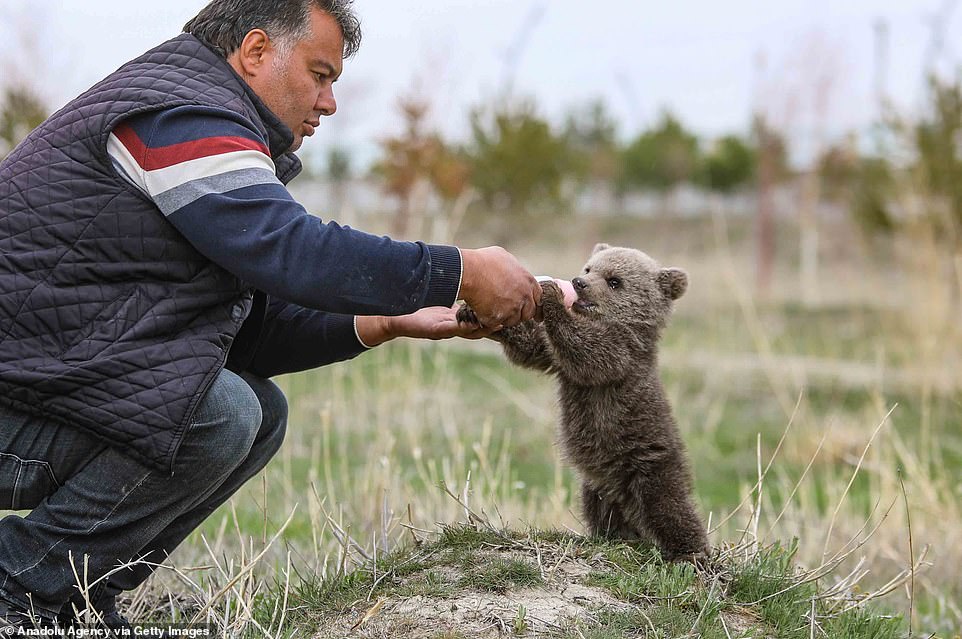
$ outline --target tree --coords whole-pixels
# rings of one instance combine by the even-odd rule
[[[446,201],[455,200],[468,186],[468,166],[459,153],[451,149],[442,139],[438,133],[425,131],[425,121],[430,107],[426,101],[416,98],[404,98],[398,101],[405,124],[405,131],[401,135],[383,140],[381,146],[383,155],[374,168],[374,172],[384,178],[386,191],[398,199],[399,207],[392,232],[400,236],[406,233],[410,224],[412,200],[416,187],[420,184],[429,186]]]
[[[332,197],[332,211],[339,211],[343,209],[346,197],[347,184],[351,176],[351,159],[349,154],[343,147],[335,146],[328,151],[326,173],[331,185]]]
[[[821,195],[824,200],[834,202],[841,202],[850,198],[860,170],[860,159],[855,147],[855,140],[851,137],[843,143],[828,146],[816,160],[816,170],[821,186]]]
[[[5,87],[0,95],[0,153],[4,156],[14,149],[31,131],[42,123],[48,117],[48,111],[42,100],[35,91],[25,84],[18,84]]]
[[[890,205],[896,196],[897,186],[893,168],[885,158],[862,158],[858,163],[853,180],[852,195],[852,214],[857,224],[867,233],[890,233],[896,229],[896,221]]]
[[[344,148],[335,146],[329,150],[327,158],[327,173],[330,180],[336,183],[343,182],[351,178],[351,167],[350,156]]]
[[[775,249],[774,203],[774,187],[789,174],[787,146],[784,137],[771,127],[763,115],[757,115],[753,124],[753,135],[757,149],[757,174],[758,206],[756,222],[757,249],[756,286],[760,295],[767,296],[773,272]]]
[[[928,82],[929,113],[914,127],[914,140],[918,158],[916,171],[928,194],[942,199],[946,206],[944,211],[934,211],[937,220],[956,238],[962,238],[962,85],[959,80],[944,81],[933,75]]]
[[[739,136],[729,135],[721,138],[714,143],[711,149],[704,159],[704,168],[702,172],[704,183],[708,189],[725,193],[730,193],[747,184],[754,178],[757,161],[757,151]]]
[[[632,188],[651,189],[664,193],[684,181],[694,181],[697,177],[701,161],[698,140],[695,135],[687,131],[675,117],[666,112],[659,123],[653,128],[640,134],[623,152],[623,171],[621,185],[625,191]]]
[[[957,249],[962,243],[962,83],[959,79],[947,80],[931,75],[928,82],[925,111],[917,122],[893,116],[879,125],[879,139],[886,141],[886,145],[879,144],[873,156],[857,159],[852,188],[852,214],[857,223],[868,233],[888,233],[899,229],[904,222],[895,215],[895,203],[907,192],[917,196],[914,200],[925,205],[918,220],[932,225],[936,230],[935,236]]]
[[[548,123],[537,115],[532,104],[524,103],[519,106],[498,108],[491,110],[475,109],[471,115],[472,142],[469,154],[472,171],[471,181],[486,205],[494,209],[525,213],[534,205],[545,203],[559,204],[561,197],[562,179],[571,167],[571,153],[563,137],[555,135]]]
[[[879,157],[861,157],[857,151],[854,137],[850,136],[845,142],[828,147],[815,163],[821,187],[821,195],[825,201],[848,204],[853,218],[859,227],[867,233],[887,233],[895,230],[895,221],[890,204],[896,195],[895,172],[887,159]]]
[[[604,182],[611,183],[617,179],[621,170],[621,165],[617,140],[617,123],[609,113],[604,100],[598,99],[570,112],[567,116],[563,134],[565,140],[572,153],[572,173],[579,181],[591,183]]]
[[[791,176],[792,172],[789,162],[789,150],[788,143],[784,135],[770,124],[764,116],[756,116],[752,126],[751,144],[756,150],[756,158],[759,163],[764,160],[770,163],[771,177],[774,183],[781,183]]]

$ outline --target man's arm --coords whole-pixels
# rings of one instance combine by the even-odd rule
[[[456,247],[394,241],[321,220],[307,213],[274,174],[274,165],[261,137],[239,116],[228,111],[191,106],[133,117],[114,129],[107,148],[119,172],[144,193],[199,252],[259,290],[308,308],[350,313],[405,314],[425,306],[450,306],[456,299],[461,276],[461,258]]]
[[[368,350],[368,346],[360,342],[355,331],[354,316],[319,311],[273,299],[268,304],[262,328],[250,362],[246,369],[258,376],[267,377],[306,370],[337,362],[351,359]]]
[[[251,361],[246,370],[262,377],[267,377],[306,370],[353,358],[371,348],[398,337],[437,339],[459,337],[478,339],[489,335],[491,331],[458,323],[453,308],[429,307],[405,316],[354,316],[330,313],[305,308],[279,300],[271,300],[268,304],[263,327]]]
[[[320,220],[306,212],[279,181],[264,141],[243,118],[229,111],[189,105],[136,116],[123,122],[110,135],[107,149],[119,174],[154,202],[160,210],[199,252],[259,290],[305,307],[341,313],[404,315],[423,307],[450,306],[460,297],[472,305],[485,327],[509,326],[533,317],[540,298],[541,287],[510,253],[498,247],[459,251],[457,247],[410,242],[398,242]]]

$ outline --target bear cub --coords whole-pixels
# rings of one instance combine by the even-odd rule
[[[598,244],[580,276],[571,281],[578,296],[569,310],[565,305],[561,289],[554,281],[543,282],[543,322],[529,321],[493,334],[514,364],[555,374],[560,384],[560,442],[565,457],[576,467],[582,480],[582,505],[585,522],[591,534],[616,539],[649,539],[656,543],[666,560],[696,557],[708,551],[706,531],[691,499],[691,475],[683,443],[657,371],[657,346],[676,300],[687,290],[687,273],[676,268],[664,268],[640,250]],[[460,308],[458,321],[478,323],[469,307]]]

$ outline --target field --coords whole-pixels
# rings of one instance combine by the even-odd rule
[[[463,246],[487,245],[494,236],[536,273],[573,277],[596,240],[641,248],[664,263],[688,269],[691,281],[665,336],[661,357],[662,373],[695,468],[697,497],[715,545],[751,553],[775,544],[796,545],[795,566],[837,600],[866,606],[872,615],[900,615],[903,635],[954,637],[962,626],[962,427],[959,417],[962,332],[959,327],[959,264],[945,258],[931,235],[920,231],[895,240],[866,240],[842,222],[823,222],[817,287],[805,293],[799,281],[797,234],[792,220],[780,220],[776,268],[767,295],[756,291],[751,220],[655,220],[588,218],[518,226],[506,242],[494,222],[468,219],[454,239]],[[471,511],[496,528],[580,533],[575,475],[560,461],[554,440],[557,411],[552,380],[508,365],[493,342],[418,343],[397,340],[349,362],[276,380],[290,399],[289,434],[277,459],[187,541],[152,585],[133,600],[134,615],[176,595],[185,611],[213,598],[210,609],[223,627],[245,627],[256,636],[277,636],[283,610],[288,622],[309,607],[305,585],[332,578],[422,540],[437,539],[438,524],[455,525]],[[378,220],[360,220],[361,228],[378,228]]]

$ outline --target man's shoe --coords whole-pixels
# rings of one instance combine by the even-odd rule
[[[123,634],[126,636],[133,636],[133,630],[131,624],[125,617],[115,610],[114,611],[104,614],[102,624],[115,633]]]
[[[128,620],[115,609],[109,612],[102,612],[95,614],[87,615],[85,610],[76,614],[70,613],[62,613],[57,618],[63,627],[70,628],[91,628],[106,629],[112,631],[110,636],[133,636],[133,629]]]

